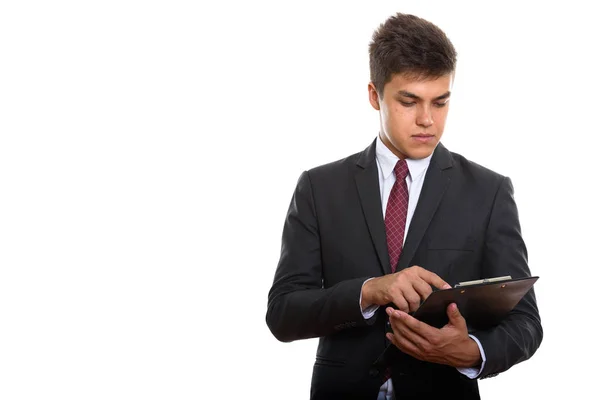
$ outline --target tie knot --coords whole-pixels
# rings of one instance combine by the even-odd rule
[[[409,172],[407,164],[405,159],[402,159],[398,160],[393,170],[396,177],[396,179],[405,179],[407,176]]]

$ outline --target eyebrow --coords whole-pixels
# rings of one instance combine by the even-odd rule
[[[409,97],[409,98],[421,100],[421,98],[415,94],[407,91],[401,90],[397,93],[405,97]],[[446,98],[450,97],[451,92],[449,91],[433,99],[434,101],[446,99]]]

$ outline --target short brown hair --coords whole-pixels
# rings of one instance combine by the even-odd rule
[[[369,47],[370,65],[370,78],[381,97],[384,86],[397,74],[407,75],[419,79],[437,78],[454,72],[456,64],[456,50],[444,32],[432,23],[413,15],[398,13],[385,21],[374,33]]]

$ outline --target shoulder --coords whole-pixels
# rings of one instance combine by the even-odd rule
[[[312,176],[326,176],[342,174],[346,173],[356,167],[358,160],[363,152],[358,152],[347,157],[324,164],[310,168],[307,172]]]
[[[313,167],[304,172],[303,175],[313,183],[326,185],[337,184],[345,182],[350,178],[354,177],[357,171],[365,168],[375,162],[375,141],[369,146],[361,151],[337,160]]]
[[[448,168],[444,171],[452,183],[450,190],[454,198],[458,198],[472,207],[485,207],[486,204],[491,206],[499,200],[503,201],[514,195],[514,189],[511,181],[509,177],[473,161],[458,153],[447,151]]]
[[[453,167],[462,175],[467,179],[471,180],[478,183],[486,183],[498,185],[505,180],[509,178],[497,172],[478,163],[468,159],[459,153],[448,151],[452,160]]]
[[[434,154],[432,161],[442,170],[446,170],[454,183],[464,190],[488,193],[496,193],[502,188],[512,192],[512,183],[510,178],[479,163],[471,160],[460,154],[447,149],[440,143]]]

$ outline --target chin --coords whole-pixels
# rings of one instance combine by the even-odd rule
[[[431,148],[426,148],[416,149],[408,152],[407,156],[411,159],[422,159],[427,157],[431,155],[435,149],[435,147]]]

